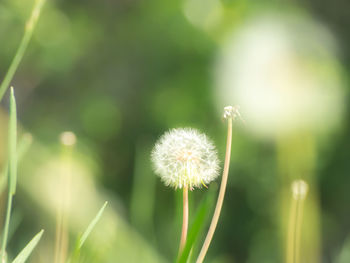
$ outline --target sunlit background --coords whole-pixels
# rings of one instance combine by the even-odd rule
[[[205,262],[224,263],[265,263],[286,261],[289,217],[293,200],[291,185],[300,178],[308,184],[303,224],[301,230],[301,263],[350,263],[350,161],[350,127],[348,107],[350,36],[350,1],[255,1],[239,0],[127,1],[87,0],[82,1],[47,1],[22,62],[12,82],[16,93],[19,127],[18,143],[33,143],[19,161],[18,189],[14,201],[8,250],[13,258],[39,229],[45,229],[45,234],[30,259],[36,263],[61,263],[73,249],[78,235],[83,232],[105,201],[109,203],[99,223],[89,237],[82,253],[82,262],[173,262],[177,254],[181,228],[181,193],[163,185],[151,169],[150,153],[156,140],[168,129],[178,127],[195,127],[206,134],[215,142],[222,165],[225,151],[226,125],[222,118],[223,106],[239,104],[242,120],[235,120],[230,172],[225,200],[219,224]],[[5,74],[21,39],[26,21],[30,15],[35,0],[2,0],[0,4],[0,81]],[[7,158],[8,93],[0,108],[0,165],[4,168]],[[210,193],[217,193],[220,179],[206,188],[190,192],[190,224],[201,200]],[[6,208],[6,190],[2,186],[0,208],[3,216]],[[57,255],[57,219],[62,218],[60,247]],[[208,220],[200,237],[203,241]]]

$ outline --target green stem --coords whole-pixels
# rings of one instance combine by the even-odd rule
[[[27,22],[25,27],[25,31],[21,41],[15,55],[5,76],[0,86],[0,101],[1,101],[5,93],[8,88],[13,77],[18,67],[18,66],[22,59],[24,54],[32,35],[35,26],[40,14],[41,10],[42,7],[45,1],[46,0],[36,0],[35,5],[31,14],[31,16]]]
[[[3,235],[3,239],[1,249],[1,263],[6,263],[6,249],[8,234],[10,219],[11,212],[12,206],[12,202],[13,196],[9,190],[6,215],[4,230]]]
[[[184,186],[183,189],[183,219],[181,237],[179,249],[179,257],[183,251],[187,239],[188,225],[189,212],[188,205],[188,186]]]
[[[17,165],[17,155],[16,151],[17,147],[17,114],[15,97],[13,88],[11,86],[10,103],[10,111],[8,133],[8,170],[7,174],[8,178],[8,200],[6,216],[2,243],[1,256],[1,262],[6,263],[6,248],[8,236],[8,232],[10,220],[11,211],[12,207],[12,198],[15,193],[16,189]]]
[[[206,254],[212,239],[217,225],[224,199],[227,183],[229,168],[230,158],[231,154],[232,134],[232,116],[228,117],[228,129],[227,138],[226,151],[224,167],[221,185],[213,217],[206,237],[199,255],[196,262],[199,263],[203,262],[204,258]]]
[[[287,254],[286,263],[299,263],[300,261],[301,238],[302,221],[303,217],[303,211],[305,196],[295,195],[292,200],[290,211],[289,228],[287,239]]]
[[[294,252],[294,261],[295,263],[299,263],[300,261],[300,251],[301,235],[301,231],[303,212],[303,206],[304,200],[302,199],[297,201],[296,217],[295,234],[295,240],[294,245],[295,243]]]

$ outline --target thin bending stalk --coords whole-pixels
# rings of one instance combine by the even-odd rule
[[[288,246],[287,244],[288,250],[287,263],[299,263],[300,261],[300,252],[301,230],[302,221],[303,205],[303,200],[294,200],[293,203],[291,210],[292,210],[291,214],[290,231],[289,230]]]
[[[232,131],[232,116],[228,116],[228,131],[227,136],[226,153],[223,173],[222,180],[218,197],[213,217],[206,237],[199,255],[196,262],[199,263],[203,262],[205,256],[209,247],[217,225],[221,210],[224,199],[225,192],[226,188],[229,169],[230,157],[231,153]]]
[[[32,35],[35,26],[40,14],[41,9],[45,0],[36,0],[35,5],[31,14],[31,16],[27,22],[25,27],[25,31],[18,48],[15,55],[5,76],[0,86],[0,101],[1,101],[5,93],[8,88],[11,81],[17,69],[19,64],[22,59],[24,54]]]
[[[188,186],[184,186],[183,191],[183,218],[182,227],[181,238],[179,248],[179,256],[180,256],[186,243],[188,228],[188,219],[189,215],[188,202]]]
[[[301,235],[301,233],[303,214],[303,209],[308,187],[306,182],[302,180],[298,180],[293,183],[293,196],[290,216],[288,237],[287,244],[287,263],[299,263],[300,261]]]
[[[295,235],[295,254],[294,258],[296,263],[300,262],[300,251],[301,233],[302,220],[303,208],[303,200],[299,200],[298,202],[296,214],[296,218]]]

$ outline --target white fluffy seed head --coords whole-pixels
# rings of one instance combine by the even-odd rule
[[[181,188],[185,186],[189,187],[191,190],[195,187],[205,186],[218,177],[219,167],[219,162],[214,144],[209,140],[205,134],[201,133],[195,129],[189,128],[179,128],[177,129],[173,129],[165,133],[157,142],[152,152],[151,157],[155,172],[165,184],[175,188]]]

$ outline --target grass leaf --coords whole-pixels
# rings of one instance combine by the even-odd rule
[[[99,220],[103,213],[105,208],[108,203],[107,201],[106,201],[95,217],[91,222],[79,240],[78,247],[79,250],[83,245],[89,235]]]
[[[46,0],[36,0],[35,3],[31,16],[27,22],[25,27],[25,31],[21,41],[15,55],[5,76],[0,86],[0,101],[1,101],[5,93],[8,88],[13,77],[22,59],[24,54],[32,35],[34,29],[40,14],[40,12],[45,1]]]
[[[41,230],[24,248],[19,254],[12,262],[13,263],[24,263],[28,258],[40,240],[43,234],[44,230]]]
[[[17,173],[17,150],[16,152],[17,144],[17,119],[16,102],[15,100],[13,87],[11,87],[10,102],[10,109],[9,130],[9,168],[8,170],[9,174],[9,190],[12,195],[14,195],[16,191]]]
[[[209,212],[213,206],[214,202],[215,195],[215,191],[210,191],[206,197],[202,200],[196,213],[195,218],[188,233],[187,241],[183,250],[182,254],[177,258],[176,262],[179,263],[185,263],[189,260],[191,250],[195,244],[200,234],[204,224],[208,220],[208,216]]]
[[[81,237],[77,239],[74,250],[68,262],[69,263],[79,262],[80,252],[80,250],[83,245],[97,223],[101,217],[103,213],[106,206],[107,206],[108,202],[106,201],[98,212],[94,219],[91,222]]]
[[[31,134],[27,133],[25,134],[24,134],[17,145],[17,167],[18,165],[18,164],[29,149],[32,143],[32,138]],[[0,195],[3,193],[6,187],[8,174],[8,163],[7,163],[0,174]]]
[[[9,120],[8,143],[8,189],[8,195],[6,213],[5,222],[2,239],[1,250],[2,251],[1,258],[2,262],[5,262],[6,247],[7,243],[10,220],[12,205],[12,201],[16,188],[17,166],[17,155],[16,151],[17,137],[17,121],[16,104],[13,87],[11,87],[10,102],[10,115]]]

